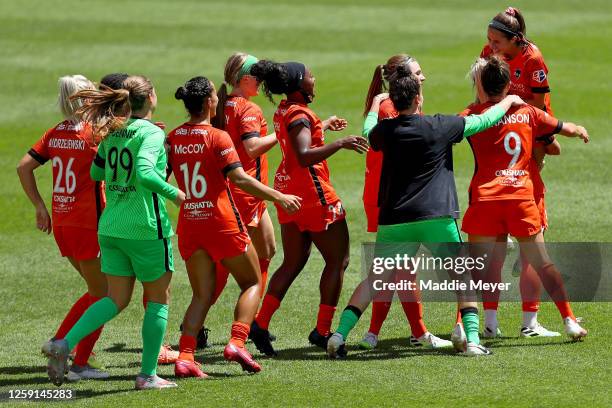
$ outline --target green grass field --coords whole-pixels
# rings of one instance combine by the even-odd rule
[[[312,108],[323,118],[335,113],[350,120],[347,134],[360,132],[363,99],[374,67],[396,53],[405,51],[418,58],[426,75],[425,112],[457,113],[473,99],[465,73],[485,42],[488,19],[507,6],[508,1],[308,1],[199,2],[195,1],[0,1],[0,182],[3,186],[0,231],[0,297],[4,305],[0,320],[0,395],[14,389],[51,388],[38,348],[51,334],[84,287],[76,272],[60,257],[53,238],[35,230],[34,211],[21,190],[14,168],[21,157],[46,129],[59,121],[55,82],[60,75],[81,73],[96,81],[106,73],[120,71],[150,76],[156,87],[160,103],[155,117],[172,128],[186,120],[185,112],[173,97],[175,89],[192,76],[204,74],[219,84],[226,57],[238,50],[277,60],[299,60],[310,66],[317,78],[317,96]],[[407,347],[409,331],[399,305],[395,305],[382,331],[379,350],[367,353],[349,347],[350,357],[347,361],[329,361],[305,339],[315,323],[321,256],[314,254],[272,322],[271,329],[279,338],[277,359],[259,358],[265,370],[257,376],[243,375],[238,366],[225,363],[221,354],[229,333],[236,287],[232,282],[208,317],[213,347],[197,355],[212,378],[206,381],[182,380],[176,390],[137,393],[132,390],[140,359],[142,306],[138,289],[130,306],[106,327],[95,351],[113,375],[109,381],[66,384],[79,398],[69,406],[400,406],[612,406],[610,393],[612,348],[609,303],[575,304],[576,315],[584,316],[590,333],[585,343],[571,344],[564,338],[525,341],[518,338],[520,304],[501,305],[501,327],[507,337],[488,343],[496,354],[489,358],[466,359],[448,353],[424,351]],[[612,7],[608,0],[515,2],[526,15],[529,36],[541,49],[549,66],[553,105],[557,117],[585,124],[593,138],[590,145],[564,139],[562,157],[548,159],[545,174],[550,222],[549,241],[612,241],[610,165],[612,153],[610,130]],[[340,310],[360,278],[360,243],[374,239],[366,234],[361,202],[365,158],[343,150],[329,160],[334,184],[348,211],[352,260],[347,272]],[[178,343],[178,326],[191,295],[183,262],[179,260],[174,279],[167,342]],[[425,319],[431,331],[447,338],[453,323],[454,304],[426,304]],[[455,147],[455,173],[463,211],[466,207],[467,187],[473,168],[472,155],[466,143]],[[552,304],[544,304],[539,320],[550,329],[563,329]],[[51,197],[50,165],[37,172],[41,192]],[[356,343],[368,326],[368,311],[348,342]],[[260,96],[258,100],[270,122],[275,107]],[[277,147],[270,155],[272,172],[280,160]],[[160,376],[173,376],[172,365],[159,368]],[[272,271],[283,259],[279,240],[279,250],[272,263]],[[330,133],[328,141],[341,136]]]

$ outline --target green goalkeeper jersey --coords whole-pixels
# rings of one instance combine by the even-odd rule
[[[164,146],[165,134],[161,129],[149,121],[141,119],[129,119],[125,127],[108,135],[101,143],[91,168],[91,177],[95,180],[105,180],[106,206],[99,221],[98,231],[99,235],[136,240],[152,240],[166,238],[174,234],[167,213],[165,199],[175,200],[178,189],[165,181],[167,154]]]

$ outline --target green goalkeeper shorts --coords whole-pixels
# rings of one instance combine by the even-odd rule
[[[421,245],[425,245],[431,252],[435,256],[441,257],[456,256],[462,242],[458,226],[455,219],[448,217],[444,217],[392,225],[379,225],[376,240],[376,256],[385,257],[392,257],[398,254],[406,254],[409,256],[414,256]]]
[[[117,276],[135,277],[142,282],[152,282],[158,279],[168,271],[173,272],[174,270],[172,247],[171,241],[167,238],[152,240],[139,240],[127,239],[98,235],[101,255],[101,270],[108,275]]]

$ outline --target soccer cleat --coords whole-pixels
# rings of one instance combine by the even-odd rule
[[[462,324],[457,323],[451,334],[451,341],[455,350],[459,352],[465,352],[467,348],[467,338]]]
[[[423,345],[415,336],[411,335],[409,339],[409,346],[414,347],[422,347]]]
[[[177,360],[179,356],[180,352],[173,350],[171,346],[165,343],[160,349],[158,357],[158,364],[163,365],[174,364]]]
[[[587,336],[587,330],[581,327],[578,322],[577,322],[570,317],[564,318],[565,332],[570,338],[575,341],[580,341]]]
[[[486,355],[491,355],[492,353],[489,349],[479,344],[471,343],[467,343],[467,347],[465,352],[463,354],[470,357]]]
[[[277,353],[272,346],[269,331],[260,327],[259,326],[256,321],[253,321],[249,335],[249,337],[255,345],[258,351],[268,356],[277,356]]]
[[[327,344],[328,340],[331,336],[331,334],[327,336],[324,336],[319,333],[315,327],[310,333],[308,337],[308,340],[310,344],[314,345],[323,349],[323,350],[327,350]]]
[[[440,338],[428,332],[421,336],[418,340],[421,345],[428,349],[434,349],[453,348],[453,342]]]
[[[371,350],[376,348],[378,341],[378,337],[377,335],[370,332],[367,332],[359,344],[359,348],[363,350]]]
[[[329,338],[327,342],[327,353],[329,357],[334,359],[337,358],[341,358],[346,357],[345,342],[342,335],[339,333],[333,333]]]
[[[486,338],[497,338],[502,337],[502,333],[500,329],[498,327],[492,328],[485,326],[484,330],[483,331],[482,336]]]
[[[135,385],[135,389],[137,390],[158,389],[171,388],[178,387],[176,383],[163,379],[157,375],[149,376],[143,375],[141,374],[136,377]]]
[[[180,360],[180,359],[175,362],[175,376],[181,378],[187,378],[191,377],[200,378],[208,378],[208,375],[201,370],[201,365],[199,362],[192,360]]]
[[[47,372],[50,379],[56,386],[61,386],[63,383],[68,370],[68,364],[67,366],[68,356],[70,351],[66,340],[60,339],[51,342],[42,347],[48,357]]]
[[[251,373],[257,373],[261,371],[261,367],[253,358],[246,348],[237,346],[234,344],[230,343],[226,345],[223,355],[225,359],[229,361],[233,361],[239,363],[244,371]]]
[[[561,335],[561,333],[548,330],[538,323],[535,327],[522,327],[520,331],[520,336],[525,338],[542,337],[557,337]]]
[[[209,329],[203,326],[198,332],[197,337],[197,349],[204,349],[209,347],[208,341],[209,333]]]
[[[73,364],[66,376],[67,380],[71,382],[75,382],[79,381],[83,379],[106,379],[110,377],[110,374],[106,371],[105,371],[92,367],[88,364],[84,366],[78,366]]]

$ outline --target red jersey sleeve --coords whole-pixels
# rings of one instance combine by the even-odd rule
[[[488,58],[491,54],[492,56],[492,51],[488,44],[484,46],[480,54],[480,58]]]
[[[287,132],[291,131],[291,129],[299,125],[302,125],[310,129],[312,126],[311,120],[307,112],[298,105],[293,105],[286,114],[285,119],[287,127]]]
[[[262,123],[260,110],[253,104],[249,102],[245,107],[240,114],[238,120],[239,118],[238,128],[241,141],[254,137],[259,137],[261,130],[261,123]]]
[[[225,177],[229,171],[242,166],[237,153],[230,136],[227,132],[219,131],[214,135],[213,152],[215,158],[217,162],[217,167]]]
[[[28,152],[29,155],[42,165],[46,163],[50,159],[48,148],[48,141],[52,133],[53,129],[48,129],[38,142],[35,143]]]
[[[561,131],[563,123],[559,120],[540,109],[533,107],[533,124],[534,134],[536,142],[540,142],[545,145],[552,143],[554,139],[553,135]]]
[[[542,56],[538,54],[530,57],[525,63],[525,74],[528,75],[529,81],[529,85],[531,88],[532,93],[549,93],[550,91],[547,75],[548,75],[548,70],[545,64]]]
[[[398,112],[397,112],[393,103],[390,99],[385,99],[380,105],[380,107],[378,115],[378,121],[391,118],[394,118],[398,116]]]

